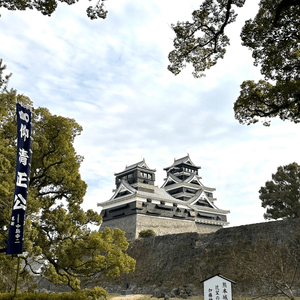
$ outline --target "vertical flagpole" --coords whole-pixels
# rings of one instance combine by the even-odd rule
[[[17,267],[17,271],[15,284],[14,297],[15,298],[17,293],[18,279],[19,275],[20,263],[20,256],[18,253],[17,258],[18,256]]]

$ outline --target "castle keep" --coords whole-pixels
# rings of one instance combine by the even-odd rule
[[[207,187],[202,184],[198,172],[201,167],[195,165],[188,155],[180,159],[174,160],[172,165],[164,169],[166,172],[166,178],[161,188],[154,185],[155,181],[155,174],[156,170],[149,168],[144,160],[128,167],[127,165],[124,171],[115,174],[115,180],[116,188],[112,197],[107,201],[98,204],[102,209],[103,222],[99,230],[102,230],[106,227],[115,228],[119,228],[125,231],[128,240],[132,240],[137,238],[140,231],[150,229],[154,230],[157,235],[164,235],[174,233],[193,232],[206,233],[213,232],[228,224],[227,219],[228,210],[218,209],[214,203],[217,199],[213,197],[214,188]]]

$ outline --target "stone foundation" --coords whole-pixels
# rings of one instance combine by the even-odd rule
[[[128,216],[120,218],[116,218],[111,220],[105,221],[101,224],[99,231],[104,230],[106,226],[112,229],[118,228],[126,232],[126,236],[127,240],[131,241],[135,239],[136,239],[137,235],[136,230],[136,223],[137,223],[136,219],[137,215],[133,214]]]
[[[223,227],[219,225],[214,225],[199,223],[195,223],[195,221],[190,220],[178,219],[162,217],[151,216],[142,214],[134,214],[127,216],[113,219],[113,220],[104,221],[101,226],[99,230],[104,230],[106,226],[112,229],[119,228],[126,232],[126,236],[129,241],[137,239],[140,231],[145,230],[151,229],[155,232],[157,236],[161,236],[169,234],[174,234],[191,232],[204,233],[208,233],[215,232]]]

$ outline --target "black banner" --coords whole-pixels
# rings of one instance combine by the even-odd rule
[[[15,182],[15,190],[9,233],[8,245],[6,254],[23,254],[23,236],[25,221],[26,205],[29,181],[30,163],[31,152],[30,148],[31,130],[31,111],[23,107],[17,102],[16,112],[17,114],[17,158]]]

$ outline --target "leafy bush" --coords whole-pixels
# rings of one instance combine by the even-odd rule
[[[151,229],[147,229],[149,230],[143,230],[139,232],[139,237],[142,238],[152,237],[156,236],[156,233]]]
[[[99,287],[95,287],[93,290],[87,289],[83,290],[79,292],[59,293],[54,294],[48,293],[25,293],[17,294],[15,298],[13,297],[13,293],[0,293],[0,300],[13,300],[11,299],[18,300],[94,300],[98,299],[105,300],[107,299],[107,294],[105,290]]]

